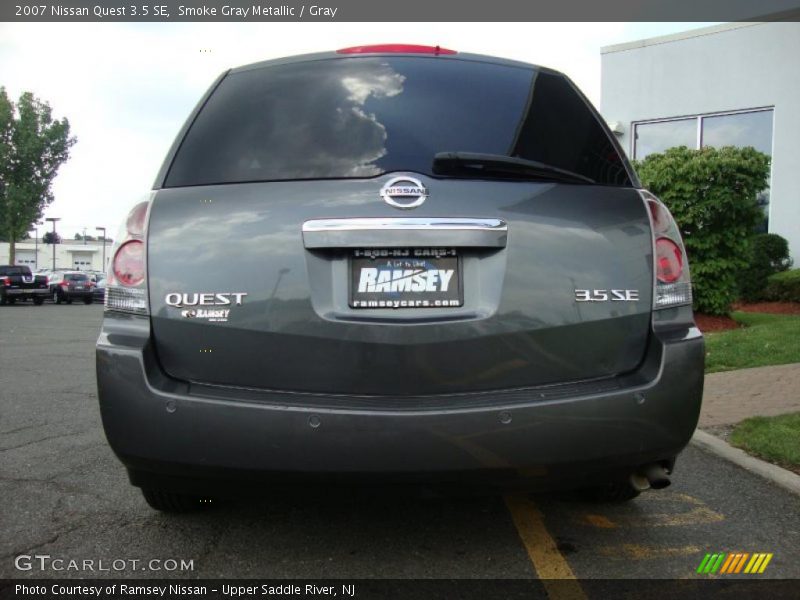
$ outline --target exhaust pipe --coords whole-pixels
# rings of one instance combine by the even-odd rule
[[[665,488],[671,484],[670,478],[665,468],[658,463],[653,463],[646,466],[641,470],[631,475],[630,480],[631,485],[638,491],[644,491],[648,489],[661,489]]]

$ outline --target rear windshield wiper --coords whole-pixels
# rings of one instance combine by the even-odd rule
[[[512,178],[528,178],[545,179],[573,183],[583,183],[596,184],[595,180],[580,174],[537,161],[503,155],[465,152],[441,152],[434,155],[433,170],[434,174],[478,173],[488,176],[501,177],[505,175]]]

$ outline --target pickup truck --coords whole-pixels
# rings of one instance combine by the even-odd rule
[[[49,292],[47,277],[42,275],[33,275],[29,267],[17,265],[0,265],[0,305],[14,304],[17,299],[24,300],[31,298],[36,305],[42,305]]]

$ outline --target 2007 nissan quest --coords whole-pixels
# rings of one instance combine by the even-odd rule
[[[594,108],[566,76],[550,69],[435,47],[389,45],[352,48],[249,65],[228,71],[215,82],[189,118],[163,164],[148,200],[132,208],[119,237],[107,283],[105,317],[96,350],[99,399],[107,439],[150,505],[161,510],[186,510],[216,491],[285,480],[478,482],[509,486],[593,488],[599,497],[622,500],[668,484],[676,459],[697,426],[703,383],[703,338],[693,322],[689,268],[678,228],[665,206],[642,187],[617,142]]]

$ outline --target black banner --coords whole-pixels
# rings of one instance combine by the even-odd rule
[[[41,600],[113,599],[152,600],[159,598],[217,600],[266,598],[341,599],[356,598],[360,600],[425,598],[434,599],[485,600],[491,598],[538,600],[563,598],[612,599],[619,600],[645,598],[652,600],[672,598],[678,600],[720,598],[743,600],[769,598],[773,600],[796,598],[797,580],[731,579],[638,580],[634,579],[606,580],[553,580],[487,579],[357,580],[334,579],[328,580],[158,580],[154,579],[128,580],[97,579],[27,580],[0,580],[0,600],[36,599]]]
[[[258,0],[158,0],[151,2],[131,0],[9,0],[0,3],[0,21],[57,22],[106,21],[183,22],[277,22],[281,21],[356,22],[385,21],[408,22],[488,22],[519,21],[542,22],[681,21],[690,22],[723,21],[800,20],[800,0],[526,0],[496,0],[481,2],[476,0],[446,1],[409,0],[395,1],[365,0],[322,0],[319,5],[296,0],[280,0],[273,2]]]

